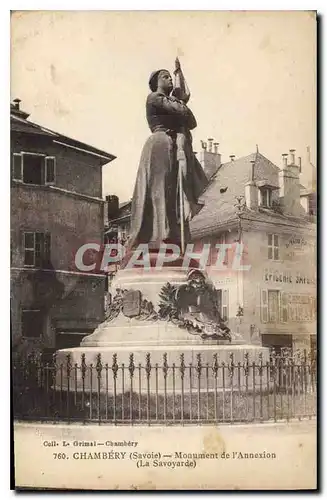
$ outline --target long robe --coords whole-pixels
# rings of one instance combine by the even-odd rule
[[[199,162],[193,152],[191,135],[189,131],[196,127],[196,121],[190,109],[181,101],[158,92],[153,92],[148,96],[146,104],[147,119],[152,134],[147,140],[143,148],[136,180],[132,202],[131,217],[131,229],[128,247],[134,248],[141,243],[148,243],[153,248],[158,248],[161,242],[181,243],[180,227],[177,148],[176,139],[179,134],[183,134],[184,153],[186,162],[183,171],[183,187],[185,242],[189,241],[189,220],[203,207],[199,202],[199,197],[207,186],[208,181]]]

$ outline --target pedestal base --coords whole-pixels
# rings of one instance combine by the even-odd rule
[[[69,383],[71,390],[94,392],[122,393],[130,391],[132,386],[133,390],[142,393],[151,393],[168,391],[180,393],[182,386],[182,379],[186,391],[195,391],[232,390],[264,390],[267,386],[267,370],[265,366],[269,359],[269,349],[258,346],[246,345],[215,345],[194,344],[180,346],[164,345],[147,347],[136,345],[104,347],[100,349],[95,347],[64,349],[57,352],[57,364],[62,366],[62,370],[57,372],[57,385],[66,389],[68,385],[67,368],[67,355],[70,355],[70,362],[73,367],[70,372]],[[84,357],[86,369],[83,377],[82,362],[82,354]]]
[[[115,311],[116,317],[99,325],[94,333],[84,338],[79,348],[61,350],[57,352],[57,363],[62,366],[57,375],[57,386],[77,391],[101,392],[118,394],[130,391],[147,394],[161,392],[200,391],[232,390],[244,391],[266,388],[269,374],[265,365],[269,358],[269,350],[260,346],[245,344],[243,340],[232,335],[232,339],[211,337],[200,330],[178,326],[178,320],[162,319],[157,313],[147,316],[146,312],[135,317],[129,317],[122,312],[120,307]],[[143,297],[154,306],[154,311],[158,311],[158,304],[162,295],[162,287],[167,284],[180,286],[188,283],[189,269],[175,268],[160,269],[135,269],[119,271],[115,280],[116,288],[140,291]],[[202,312],[195,309],[194,316],[201,326]],[[210,327],[210,316],[206,315],[203,320]],[[184,314],[193,319],[192,309]],[[134,310],[129,304],[128,311]],[[173,288],[172,295],[178,292]],[[185,307],[182,302],[181,308]]]

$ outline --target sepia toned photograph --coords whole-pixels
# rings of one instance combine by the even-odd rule
[[[11,11],[10,138],[11,183],[10,188],[10,303],[14,485],[15,490],[286,490],[317,490],[317,13],[313,11]]]

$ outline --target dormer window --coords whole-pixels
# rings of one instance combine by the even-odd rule
[[[316,204],[317,206],[316,193],[312,192],[306,189],[302,189],[304,190],[301,190],[300,201],[302,206],[307,214],[311,216],[316,216],[317,212],[317,209]]]
[[[272,207],[272,203],[273,199],[272,194],[274,190],[278,190],[279,186],[274,183],[271,179],[262,179],[255,182],[258,188],[258,203],[259,207],[271,209]]]
[[[265,187],[264,187],[259,190],[260,202],[260,206],[267,208],[271,208],[272,204],[272,192],[271,188]]]

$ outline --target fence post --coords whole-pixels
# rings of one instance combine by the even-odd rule
[[[150,385],[151,365],[151,356],[149,352],[147,353],[146,354],[146,366],[147,386],[147,417],[148,425],[150,425]]]
[[[81,367],[82,387],[82,402],[81,400],[83,414],[84,416],[84,422],[85,420],[85,382],[86,372],[87,368],[85,360],[85,353],[81,354]]]
[[[232,352],[229,357],[230,363],[229,361],[228,369],[230,381],[230,420],[232,424],[233,422],[233,389],[234,369],[235,365],[234,364],[234,355]]]
[[[277,374],[277,359],[276,352],[272,351],[270,358],[271,369],[270,372],[273,378],[273,414],[274,420],[276,423],[277,419],[277,407],[276,394]]]
[[[129,364],[130,384],[130,398],[129,402],[130,408],[129,414],[130,412],[130,421],[132,424],[133,416],[133,379],[135,368],[134,360],[134,356],[133,353],[130,353],[129,358]]]
[[[180,367],[181,387],[181,421],[183,425],[184,419],[184,380],[185,368],[184,355],[185,354],[181,353],[180,358]]]
[[[164,353],[163,356],[163,364],[162,368],[164,377],[164,421],[166,421],[167,415],[167,380],[168,368],[167,357],[167,353]]]
[[[54,417],[54,419],[57,413],[57,386],[56,388],[57,382],[57,356],[56,351],[53,355],[52,359],[51,370],[51,386],[53,389],[52,397],[52,401]]]
[[[70,379],[72,367],[71,360],[71,355],[69,354],[67,354],[66,359],[66,369],[67,383],[66,402],[67,416],[69,422],[70,419]]]
[[[201,355],[199,352],[196,356],[197,358],[197,363],[196,368],[198,380],[198,387],[197,402],[197,406],[198,420],[199,422],[201,418],[200,411],[200,404],[201,384],[201,374],[202,370]]]
[[[215,421],[216,423],[218,418],[217,409],[217,386],[218,368],[219,368],[218,361],[218,357],[217,353],[214,353],[213,358],[213,368],[212,366],[214,377],[214,409]]]
[[[117,359],[117,355],[115,352],[113,355],[112,367],[113,379],[113,420],[116,425],[117,415],[117,406],[116,408],[117,400],[117,385],[116,387],[117,381],[117,376],[118,368]]]
[[[262,423],[263,419],[263,396],[262,385],[263,365],[263,355],[261,351],[259,354],[259,363],[258,370],[259,378],[259,382],[260,402],[260,420]]]
[[[98,353],[96,362],[97,380],[97,407],[98,421],[100,425],[101,417],[100,409],[101,403],[101,384],[102,368],[101,355],[102,354]]]
[[[243,366],[244,370],[245,386],[245,391],[246,411],[246,420],[249,420],[249,402],[248,400],[249,396],[248,387],[249,367],[249,353],[247,352],[245,352],[244,357],[244,361]]]

